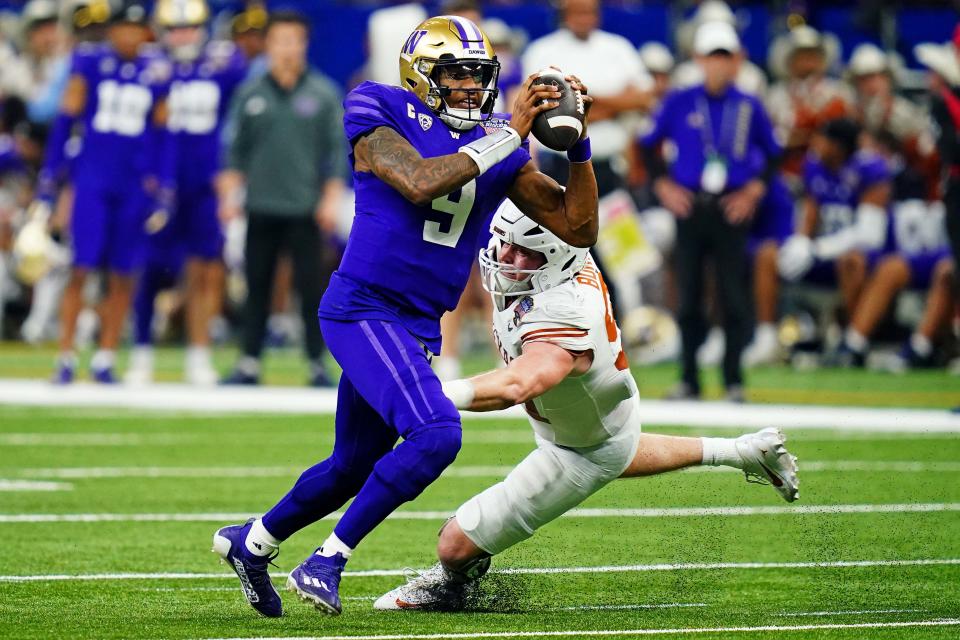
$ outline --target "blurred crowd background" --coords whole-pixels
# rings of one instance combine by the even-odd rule
[[[944,204],[945,163],[939,154],[930,97],[960,84],[960,69],[952,41],[958,13],[953,2],[725,2],[591,1],[450,0],[423,4],[307,0],[260,3],[210,0],[202,24],[205,48],[232,43],[244,77],[231,93],[246,97],[272,68],[264,39],[271,11],[299,11],[309,28],[308,62],[339,100],[353,86],[366,79],[397,84],[397,54],[411,30],[427,16],[451,12],[474,19],[491,38],[501,64],[499,110],[507,111],[525,75],[552,63],[580,76],[599,100],[590,121],[602,198],[600,240],[595,250],[614,289],[616,311],[632,365],[677,360],[681,349],[675,268],[676,219],[651,181],[641,140],[651,129],[660,104],[671,91],[704,82],[692,50],[697,27],[708,22],[732,25],[742,45],[735,86],[763,102],[786,154],[754,218],[750,242],[753,335],[742,357],[746,366],[788,363],[793,367],[865,366],[899,373],[911,367],[941,367],[958,375],[956,289]],[[54,242],[45,246],[45,261],[28,260],[15,249],[20,232],[28,226],[51,137],[80,45],[104,40],[117,13],[129,10],[129,2],[98,0],[0,0],[0,338],[37,344],[60,342],[60,360],[76,370],[75,355],[100,340],[104,368],[113,370],[115,345],[101,341],[109,278],[95,269],[85,273],[75,329],[64,345],[61,302],[71,281],[73,201],[69,174],[58,183],[49,225]],[[141,350],[131,382],[149,382],[151,344],[192,344],[185,370],[189,381],[209,385],[222,373],[233,383],[258,382],[260,349],[304,344],[312,362],[311,384],[330,384],[300,301],[314,283],[321,289],[345,245],[352,217],[352,190],[343,143],[325,160],[315,213],[317,269],[310,284],[295,276],[290,247],[278,243],[279,263],[269,265],[270,295],[257,297],[259,309],[249,310],[248,203],[259,195],[209,176],[225,240],[203,287],[203,339],[191,331],[186,261],[166,266],[172,276],[124,315],[120,340]],[[444,351],[435,363],[442,377],[457,377],[465,353],[490,353],[488,307],[482,290],[472,283],[458,311],[444,320]],[[828,260],[806,260],[796,236],[827,237],[854,226],[866,187],[880,187],[889,221],[882,246],[849,245]],[[725,349],[714,267],[707,261],[705,300],[711,328],[696,357],[703,367],[721,363]],[[251,341],[243,323],[252,312],[267,323],[255,349],[247,344],[234,372],[210,372],[210,350]],[[217,110],[220,169],[226,169],[238,129],[226,121],[248,104]],[[825,197],[807,166],[811,156],[841,176],[836,188],[851,187],[840,197]],[[173,23],[157,26],[152,2],[143,4],[159,55],[171,55]],[[871,164],[881,165],[858,190],[842,174]],[[534,144],[537,162],[547,171],[558,164],[558,157]],[[805,229],[805,206],[819,206],[818,224]],[[667,143],[655,151],[669,164],[676,154]],[[72,130],[73,143],[83,144],[83,130]],[[79,155],[68,140],[64,153]]]

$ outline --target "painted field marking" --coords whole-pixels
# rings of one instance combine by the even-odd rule
[[[905,513],[952,512],[960,511],[960,503],[903,503],[899,504],[848,504],[826,505],[761,506],[645,508],[577,508],[563,514],[560,518],[653,517],[729,517],[763,515],[781,515]],[[109,522],[218,522],[245,521],[252,513],[223,513],[100,513],[48,514],[0,514],[0,523],[51,523],[74,522],[90,523]],[[450,516],[456,509],[445,511],[398,511],[391,514],[387,519],[400,520],[442,520]],[[341,511],[327,515],[324,520],[339,519],[342,515]]]
[[[864,610],[825,611],[802,612],[784,613],[774,614],[780,617],[807,617],[843,615],[882,614],[916,613],[926,611],[921,609],[868,609]]]
[[[960,625],[960,619],[929,620],[894,622],[870,622],[841,624],[740,626],[705,628],[675,628],[612,630],[515,631],[424,634],[354,635],[271,638],[257,637],[257,640],[440,640],[445,639],[456,640],[478,638],[548,637],[584,637],[629,636],[685,634],[710,634],[807,631],[816,630],[845,629],[902,628],[911,627],[943,627]],[[219,638],[209,640],[252,640],[245,638]]]
[[[647,610],[673,608],[697,608],[710,606],[705,603],[659,603],[657,604],[636,604],[614,605],[587,605],[560,607],[549,607],[543,610],[554,611],[602,611],[625,610]]]
[[[490,573],[508,575],[543,575],[566,574],[623,573],[673,571],[791,569],[819,569],[926,566],[947,566],[960,565],[960,558],[938,559],[870,560],[857,560],[822,562],[777,562],[773,563],[751,562],[684,563],[619,565],[578,567],[544,567],[493,569]],[[215,573],[136,573],[132,572],[85,574],[0,575],[0,582],[112,581],[123,580],[185,580],[236,579],[235,574],[223,571]],[[344,577],[405,577],[408,573],[407,569],[375,569],[371,570],[345,571]],[[275,579],[286,579],[287,573],[274,572],[270,576]]]
[[[294,466],[182,467],[78,467],[9,469],[4,472],[32,479],[103,479],[129,478],[254,478],[291,477],[299,474],[303,468]],[[800,473],[832,471],[913,473],[932,472],[960,472],[960,461],[927,462],[911,461],[872,461],[844,460],[810,461],[800,460]],[[502,478],[515,468],[508,465],[462,465],[450,467],[444,471],[443,476],[450,478]],[[706,473],[729,472],[742,473],[738,469],[726,467],[696,466],[681,470],[686,473]]]
[[[88,433],[56,432],[54,433],[0,433],[0,446],[57,447],[78,447],[82,446],[101,447],[118,447],[156,445],[169,445],[182,444],[200,441],[199,436],[174,433]]]
[[[73,489],[72,483],[10,479],[0,479],[0,492],[50,492],[69,491]]]
[[[288,387],[229,388],[223,387],[201,389],[179,384],[157,384],[141,389],[118,385],[99,385],[80,383],[55,389],[47,381],[0,379],[0,404],[75,407],[111,407],[168,411],[191,411],[199,413],[273,413],[315,415],[330,415],[336,410],[336,391]],[[723,402],[697,402],[641,400],[641,414],[644,425],[694,425],[708,427],[760,428],[773,425],[789,428],[834,429],[899,432],[943,432],[960,433],[960,417],[943,410],[905,409],[758,404],[739,405]],[[472,419],[524,418],[523,408],[515,407],[507,411],[470,414]]]

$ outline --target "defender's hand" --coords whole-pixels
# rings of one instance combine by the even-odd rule
[[[537,115],[543,112],[557,107],[562,94],[553,85],[541,84],[534,84],[539,74],[535,73],[528,77],[518,94],[514,105],[510,127],[516,131],[522,140],[528,136],[532,128],[533,122]]]

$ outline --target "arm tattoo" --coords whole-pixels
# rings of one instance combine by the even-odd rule
[[[457,153],[431,158],[423,158],[412,145],[393,129],[386,127],[380,127],[357,143],[357,149],[374,174],[396,189],[410,201],[420,205],[427,204],[436,198],[451,193],[479,175],[477,164],[466,154]]]

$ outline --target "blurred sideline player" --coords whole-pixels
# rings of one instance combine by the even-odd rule
[[[798,228],[780,248],[777,258],[779,272],[786,280],[831,286],[839,285],[844,309],[848,318],[853,314],[862,293],[869,269],[876,261],[887,240],[888,226],[888,206],[892,195],[890,173],[883,158],[869,151],[859,150],[860,128],[849,119],[836,119],[825,124],[812,139],[811,150],[804,165],[803,176],[805,191],[803,215]]]
[[[507,367],[468,379],[444,383],[443,389],[458,408],[476,411],[493,411],[524,403],[538,447],[499,483],[466,501],[441,529],[438,551],[440,562],[427,572],[379,598],[373,606],[378,609],[458,608],[465,586],[486,573],[491,557],[522,541],[618,477],[648,476],[699,464],[732,466],[772,484],[783,498],[791,502],[799,496],[795,459],[785,450],[783,433],[773,427],[737,438],[697,438],[642,434],[638,391],[621,344],[620,332],[612,315],[606,283],[585,249],[570,247],[506,201],[494,218],[490,246],[479,255],[483,282],[494,300],[493,333]]]
[[[556,106],[561,93],[548,85],[534,84],[537,74],[528,77],[511,119],[491,113],[496,97],[499,65],[487,38],[473,22],[459,17],[442,16],[426,20],[412,32],[400,51],[400,87],[366,81],[345,98],[344,127],[351,149],[357,211],[344,257],[321,301],[319,316],[324,339],[343,370],[338,391],[335,444],[331,457],[305,471],[287,495],[263,517],[216,531],[213,547],[237,572],[249,603],[264,616],[281,616],[283,606],[266,570],[281,541],[354,499],[322,546],[291,572],[286,584],[324,613],[341,613],[339,587],[342,571],[357,545],[398,506],[415,498],[453,462],[461,446],[460,415],[428,363],[441,346],[439,318],[456,305],[470,272],[478,242],[498,206],[508,195],[525,213],[575,246],[589,246],[597,240],[597,188],[585,126],[577,144],[568,152],[570,179],[566,189],[536,170],[524,143],[536,115]],[[590,98],[577,78],[567,77],[589,107]]]
[[[145,190],[159,170],[158,135],[165,119],[165,96],[169,81],[169,65],[159,52],[144,45],[151,39],[147,12],[141,3],[124,3],[111,17],[107,44],[80,44],[74,52],[67,87],[48,141],[45,164],[38,181],[36,215],[46,217],[56,194],[56,183],[68,177],[65,146],[75,126],[82,125],[81,153],[69,163],[69,176],[75,191],[71,230],[74,253],[73,266],[62,303],[60,349],[54,381],[61,384],[73,381],[77,364],[73,348],[77,319],[83,303],[83,286],[88,272],[105,268],[109,271],[107,296],[104,302],[99,347],[90,365],[95,381],[112,384],[116,351],[133,292],[136,272],[141,265],[145,232],[144,225],[151,198]]]
[[[945,211],[941,202],[926,202],[927,188],[923,167],[907,161],[909,150],[890,131],[877,131],[868,136],[868,141],[886,160],[893,174],[893,201],[889,254],[882,257],[871,274],[835,357],[836,363],[845,366],[865,366],[871,336],[887,314],[900,291],[907,289],[927,292],[924,315],[913,333],[896,354],[879,360],[880,367],[897,373],[911,367],[934,365],[934,343],[950,327],[955,299],[952,289],[954,280],[954,267],[946,234]]]
[[[148,220],[148,256],[135,301],[136,333],[127,382],[143,384],[152,381],[153,359],[151,328],[155,298],[158,292],[175,284],[185,260],[186,321],[189,346],[186,353],[185,378],[191,384],[214,385],[219,377],[211,364],[210,343],[210,321],[219,310],[223,272],[221,258],[224,238],[218,217],[214,179],[220,167],[222,122],[234,90],[245,79],[247,66],[244,56],[234,44],[227,41],[207,41],[208,6],[205,0],[160,0],[155,7],[154,18],[172,66],[166,133],[174,174],[175,194],[169,194],[175,204],[168,218]]]

